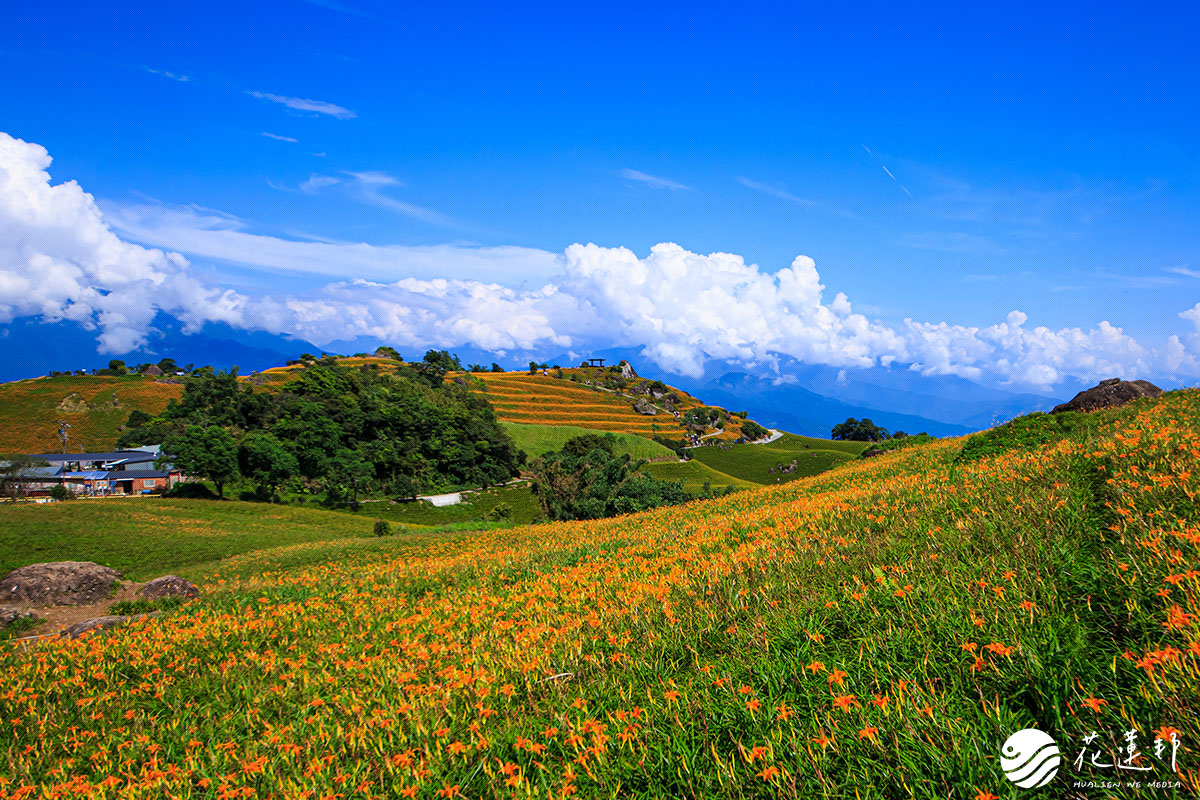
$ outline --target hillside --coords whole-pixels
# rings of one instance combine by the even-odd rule
[[[107,450],[112,448],[131,411],[138,409],[154,415],[165,409],[169,401],[182,396],[183,386],[176,383],[164,383],[149,377],[128,375],[124,376],[64,376],[33,379],[0,384],[0,452],[38,453],[60,451],[62,447],[58,434],[58,420],[70,423],[68,446],[71,451]]]
[[[701,400],[676,388],[665,386],[667,398],[656,400],[646,393],[653,380],[641,377],[631,379],[619,390],[603,388],[598,384],[611,374],[599,369],[569,368],[561,370],[562,378],[557,377],[558,371],[550,370],[548,375],[521,372],[475,373],[463,376],[472,389],[486,393],[503,421],[537,425],[572,425],[593,430],[630,433],[648,437],[657,435],[681,440],[686,430],[682,420],[674,417],[671,408],[683,414],[706,406]],[[722,430],[708,425],[703,431],[714,439],[733,441],[740,437],[742,420],[734,415],[728,415]],[[634,404],[641,399],[654,406],[657,412],[654,416],[643,415],[634,410]]]
[[[779,439],[763,444],[734,444],[722,443],[717,446],[704,446],[690,450],[693,459],[713,469],[743,481],[761,485],[784,483],[823,472],[835,466],[854,460],[869,445],[863,442],[839,441],[783,434]]]
[[[1013,791],[999,766],[999,746],[1011,732],[1036,725],[1073,756],[1091,731],[1101,764],[1134,732],[1150,777],[1195,795],[1200,609],[1200,391],[1184,391],[1098,413],[1086,432],[1033,447],[1012,436],[995,455],[959,460],[963,440],[944,440],[850,464],[813,478],[617,519],[492,530],[441,538],[404,536],[259,551],[234,558],[206,583],[204,599],[173,614],[85,641],[0,649],[0,681],[15,690],[0,696],[10,793],[62,785],[61,763],[73,758],[73,779],[91,787],[107,781],[131,794],[265,796],[290,786],[329,796],[356,787],[372,796],[511,797],[512,791],[585,797],[989,797]],[[1071,781],[1110,779],[1112,772],[1065,758],[1050,794],[1071,797]],[[1172,741],[1180,742],[1177,774],[1171,768]],[[205,714],[179,715],[190,702]]]

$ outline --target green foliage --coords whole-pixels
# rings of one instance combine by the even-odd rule
[[[65,501],[73,499],[73,493],[64,484],[56,484],[49,490],[48,494],[51,499],[57,501]]]
[[[273,433],[262,431],[251,431],[243,437],[238,453],[239,468],[242,475],[256,484],[261,494],[268,498],[272,497],[277,487],[299,472],[299,463],[297,459]]]
[[[180,499],[213,500],[217,497],[204,483],[187,481],[189,482],[184,482],[176,483],[169,491],[164,494],[164,497]]]
[[[390,535],[391,531],[389,524],[384,519],[376,519],[373,526],[373,534],[378,537],[382,537]]]
[[[444,350],[428,350],[425,355],[422,362],[415,365],[415,370],[435,388],[441,384],[447,372],[454,371],[464,371],[462,364],[457,357]]]
[[[500,373],[506,371],[497,363],[493,362],[491,366],[491,372],[496,373]]]
[[[755,441],[769,436],[771,431],[751,420],[745,419],[741,427],[743,437],[749,441]]]
[[[536,459],[530,466],[534,476],[533,490],[548,518],[553,520],[596,519],[683,502],[691,498],[679,483],[661,481],[636,471],[644,462],[632,462],[628,455],[615,455],[615,437],[589,434],[568,440],[560,451]]]
[[[1005,424],[969,437],[958,457],[959,462],[973,461],[983,457],[1013,450],[1028,451],[1050,443],[1060,441],[1075,432],[1093,427],[1094,421],[1085,413],[1072,411],[1055,414],[1036,412],[1018,417]]]
[[[231,477],[227,472],[219,483],[213,473],[195,468],[206,456],[189,446],[185,433],[190,427],[225,431],[240,443],[234,465],[267,496],[294,479],[308,493],[324,490],[330,503],[355,502],[363,492],[409,498],[416,494],[503,483],[516,473],[523,456],[495,419],[495,414],[485,397],[443,380],[446,370],[462,368],[455,357],[444,351],[429,351],[421,364],[389,372],[312,361],[276,392],[257,390],[251,385],[237,383],[236,374],[202,370],[186,382],[183,397],[148,426],[165,429],[164,453],[174,456],[182,445],[186,462],[176,462],[185,473],[208,478],[221,485]]]
[[[375,354],[380,357],[389,358],[399,361],[403,360],[400,354],[394,347],[383,345],[376,349]]]
[[[219,497],[223,497],[224,484],[241,476],[238,466],[238,448],[230,432],[221,427],[192,425],[186,428],[182,434],[168,438],[163,445],[163,460],[169,460],[185,474],[210,480],[216,485]]]
[[[484,515],[484,519],[488,521],[506,521],[511,520],[513,513],[513,509],[511,505],[502,502],[497,504],[488,510]]]
[[[186,598],[175,596],[171,597],[164,597],[151,600],[143,598],[132,600],[120,601],[109,608],[108,614],[125,616],[158,612],[172,611],[179,608],[186,602]]]
[[[904,434],[898,431],[891,439],[872,445],[862,452],[861,457],[865,458],[900,449],[920,446],[938,439],[924,432],[913,435]]]
[[[891,438],[891,434],[884,428],[875,424],[869,419],[859,420],[855,418],[848,418],[845,422],[838,424],[832,429],[831,438],[837,440],[875,442],[880,442]]]

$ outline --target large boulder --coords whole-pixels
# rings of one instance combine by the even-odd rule
[[[638,414],[649,416],[657,415],[657,409],[643,398],[640,398],[634,403],[633,408]]]
[[[621,376],[626,379],[636,379],[638,376],[632,366],[628,361],[622,360],[619,365]]]
[[[22,609],[4,606],[0,606],[0,631],[4,630],[7,626],[19,620],[31,618],[37,618],[34,614],[28,611]]]
[[[1162,389],[1145,380],[1125,381],[1118,378],[1112,378],[1100,382],[1097,386],[1078,393],[1072,400],[1054,407],[1050,413],[1057,413],[1069,411],[1090,411],[1123,405],[1134,400],[1146,397],[1157,397],[1163,393]]]
[[[0,602],[13,601],[36,605],[87,605],[109,599],[113,595],[114,585],[121,577],[121,573],[114,569],[91,562],[64,561],[36,564],[18,568],[0,580]]]
[[[199,596],[199,590],[195,585],[184,579],[174,575],[167,575],[152,580],[143,585],[138,594],[150,600],[168,597],[181,597],[193,599]]]

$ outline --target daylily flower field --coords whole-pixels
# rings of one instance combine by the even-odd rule
[[[1044,796],[1070,796],[1069,780],[1121,778],[1101,760],[1073,764],[1083,736],[1097,731],[1092,750],[1123,756],[1127,731],[1137,731],[1144,776],[1182,784],[1157,796],[1200,791],[1200,508],[1200,391],[1185,391],[1106,412],[1096,433],[974,461],[955,461],[963,440],[947,440],[842,466],[815,478],[620,519],[451,534],[437,540],[395,537],[303,569],[260,571],[270,563],[243,555],[207,584],[204,598],[171,615],[76,641],[0,645],[0,798],[85,797],[101,798],[950,797],[1029,796],[1009,783],[999,767],[999,745],[1016,729],[1039,726],[1063,747],[1063,766]],[[1173,770],[1154,740],[1179,743]]]

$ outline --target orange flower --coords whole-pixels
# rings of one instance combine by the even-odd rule
[[[848,713],[851,707],[858,705],[855,694],[850,695],[834,697],[833,706],[840,709],[844,712]]]
[[[780,774],[779,768],[775,766],[771,766],[766,768],[757,774],[763,781],[770,782]]]
[[[795,712],[793,708],[784,703],[782,703],[774,709],[777,711],[780,719],[786,721],[792,716],[794,716]]]
[[[981,790],[976,794],[975,800],[999,800],[998,796],[991,793],[985,790]]]
[[[1087,698],[1082,701],[1084,705],[1090,707],[1093,711],[1098,713],[1101,709],[1101,707],[1108,704],[1108,701],[1096,698]]]
[[[839,685],[843,683],[847,673],[839,669],[829,674],[828,679],[828,683],[831,685],[835,683]]]
[[[871,727],[866,727],[858,732],[858,737],[860,740],[868,738],[875,743],[878,730],[876,727],[870,726]]]
[[[806,666],[806,669],[811,672],[815,672],[824,671],[825,667],[823,663],[819,661],[815,661]]]

